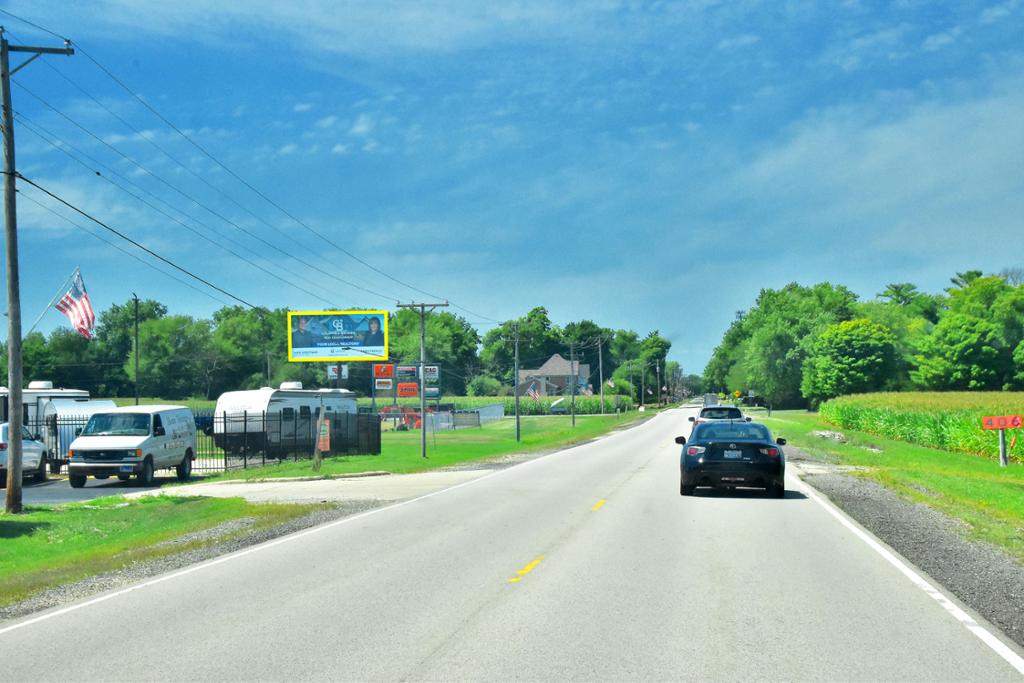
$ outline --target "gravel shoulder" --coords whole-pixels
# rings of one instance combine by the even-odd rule
[[[965,604],[997,627],[1018,645],[1024,647],[1024,566],[999,548],[986,542],[970,539],[967,525],[921,503],[913,502],[872,480],[851,475],[848,468],[841,468],[811,456],[797,448],[789,447],[787,453],[788,460],[804,472],[802,479],[826,496],[839,508],[925,573]]]

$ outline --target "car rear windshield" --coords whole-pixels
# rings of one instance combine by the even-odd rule
[[[770,440],[770,434],[767,428],[761,425],[750,423],[732,423],[728,424],[704,424],[698,425],[691,440],[712,440],[725,439],[748,440]]]
[[[143,436],[149,433],[150,418],[149,414],[135,413],[99,413],[92,416],[81,433],[86,436],[97,435],[112,435]]]
[[[735,408],[726,408],[717,407],[713,408],[706,408],[701,411],[701,418],[718,419],[742,419],[742,414],[740,410]]]

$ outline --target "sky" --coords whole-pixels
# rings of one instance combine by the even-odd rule
[[[12,0],[0,8],[71,40],[81,50],[72,57],[47,55],[13,76],[17,169],[34,182],[224,291],[212,289],[155,260],[23,181],[18,204],[23,323],[27,330],[77,265],[97,311],[137,296],[160,300],[174,313],[203,317],[236,301],[295,310],[353,307],[395,309],[395,302],[444,300],[481,331],[544,305],[557,325],[588,318],[603,326],[664,334],[685,372],[700,372],[736,312],[750,308],[761,289],[831,280],[870,300],[890,282],[913,282],[926,291],[940,291],[957,271],[1024,266],[1024,0],[982,2],[749,0],[428,2],[333,2],[250,0],[244,3]],[[60,46],[60,39],[0,13],[12,44]],[[69,323],[51,308],[36,327],[45,333]]]

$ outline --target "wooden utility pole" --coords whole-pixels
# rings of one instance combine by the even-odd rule
[[[518,387],[519,383],[519,328],[518,323],[514,323],[514,330],[515,334],[514,341],[514,380],[513,384],[515,411],[516,433],[516,442],[520,442],[521,437],[520,414],[520,399]]]
[[[570,342],[570,370],[572,374],[571,410],[571,424],[575,428],[576,420],[575,402],[576,388],[578,377],[578,372],[576,368],[574,349],[574,343]]]
[[[603,416],[605,414],[604,391],[605,385],[603,375],[603,338],[599,338],[598,342],[599,358],[599,370],[600,392],[600,404],[601,402],[600,412]]]
[[[139,356],[140,352],[139,339],[139,299],[133,291],[134,311],[134,365],[135,405],[139,405],[140,398],[139,379]]]
[[[425,347],[425,316],[427,309],[433,310],[440,307],[446,307],[450,304],[446,301],[442,303],[423,303],[395,304],[399,308],[419,309],[420,318],[420,350],[419,381],[421,429],[421,458],[427,458],[427,446],[426,431],[427,427],[426,416],[424,369],[426,360]]]
[[[16,175],[13,109],[10,86],[10,76],[43,54],[73,55],[74,51],[67,40],[63,48],[50,48],[9,45],[4,29],[0,25],[0,76],[2,95],[2,112],[1,119],[4,144],[4,207],[6,250],[8,321],[8,415],[9,433],[7,457],[7,482],[5,509],[7,513],[20,513],[22,509],[22,442],[20,432],[23,421],[23,398],[22,335],[18,249],[17,242]],[[9,64],[10,52],[30,52],[32,56],[12,71]]]

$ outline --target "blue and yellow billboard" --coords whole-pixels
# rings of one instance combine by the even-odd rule
[[[388,312],[380,310],[350,310],[346,311],[301,311],[288,313],[288,361],[299,362],[352,361],[386,361],[388,357]]]

